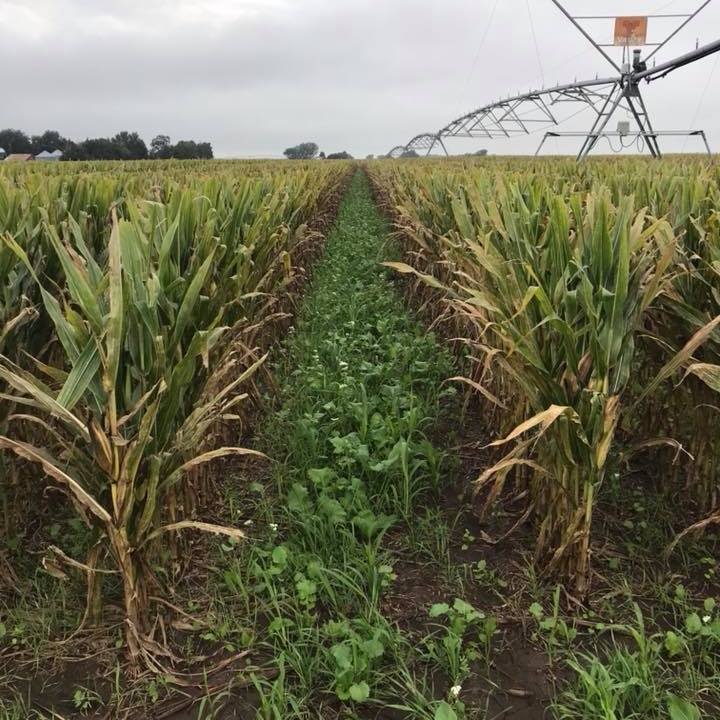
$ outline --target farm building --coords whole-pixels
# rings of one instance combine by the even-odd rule
[[[32,154],[20,153],[12,153],[5,158],[5,162],[23,162],[35,160]]]
[[[58,161],[62,158],[63,154],[60,150],[55,150],[51,152],[44,150],[35,156],[35,160],[42,161]]]

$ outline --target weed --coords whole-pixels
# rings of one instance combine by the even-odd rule
[[[72,702],[75,709],[82,713],[86,713],[93,709],[102,705],[102,700],[98,693],[86,687],[79,686],[75,688],[72,697]]]
[[[649,633],[642,613],[636,604],[634,625],[599,626],[600,631],[612,633],[609,649],[600,647],[597,654],[589,653],[573,654],[567,662],[576,675],[575,683],[560,695],[554,706],[555,713],[561,720],[580,717],[609,719],[637,717],[658,720],[669,717],[673,720],[699,719],[701,706],[708,717],[715,716],[720,706],[720,674],[718,664],[720,653],[720,617],[717,613],[714,600],[708,598],[700,610],[687,612],[683,624],[670,630]]]
[[[470,667],[473,662],[482,659],[488,665],[492,638],[497,628],[497,622],[495,618],[477,610],[464,600],[456,598],[452,606],[445,603],[439,603],[432,606],[429,614],[432,619],[443,619],[445,623],[438,625],[438,631],[425,638],[426,658],[438,665],[449,678],[453,687],[460,687],[470,671]]]
[[[552,614],[547,615],[539,603],[535,601],[529,608],[529,612],[536,622],[541,636],[546,642],[550,659],[554,657],[556,648],[570,648],[577,635],[577,630],[560,617],[560,597],[561,587],[557,586],[553,594]]]
[[[254,678],[259,698],[259,715],[262,719],[316,717],[325,701],[341,702],[351,717],[357,704],[393,705],[402,696],[416,717],[431,719],[437,702],[424,678],[418,674],[417,652],[399,629],[387,621],[380,612],[382,598],[395,581],[395,558],[387,543],[388,534],[401,530],[412,537],[416,548],[428,550],[449,566],[447,525],[439,514],[422,508],[440,492],[446,457],[428,440],[446,395],[442,381],[450,375],[451,359],[438,349],[434,338],[408,317],[380,265],[386,229],[369,196],[366,180],[358,176],[342,206],[338,223],[328,239],[326,254],[317,267],[294,332],[289,336],[276,373],[280,379],[279,407],[261,430],[261,443],[269,456],[279,459],[272,473],[272,483],[262,483],[250,521],[258,540],[247,548],[221,547],[221,571],[226,596],[250,614],[267,622],[263,643],[275,673],[274,679]],[[216,640],[238,644],[231,628],[219,620],[209,631]],[[417,518],[425,515],[435,537],[429,543],[417,529]],[[479,619],[467,617],[467,629],[478,635]],[[476,636],[462,650],[464,658],[479,642]],[[232,509],[241,507],[232,497]]]

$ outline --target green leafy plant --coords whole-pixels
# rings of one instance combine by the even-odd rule
[[[357,626],[363,627],[362,623],[329,623],[325,630],[329,636],[338,640],[329,650],[334,662],[334,691],[340,700],[350,700],[359,703],[369,700],[373,674],[384,654],[386,637],[382,630],[375,630],[368,636],[370,628],[363,628],[366,632],[358,632]]]
[[[75,688],[72,698],[73,705],[75,709],[82,713],[86,713],[93,709],[102,705],[102,700],[98,693],[88,688],[80,686]]]
[[[571,646],[577,635],[577,630],[566,622],[560,615],[560,597],[561,587],[557,586],[553,594],[553,605],[551,614],[547,615],[540,604],[536,602],[532,603],[528,610],[535,621],[542,636],[548,644],[549,652],[553,656],[555,647],[566,648]]]
[[[471,664],[481,658],[488,664],[492,639],[497,627],[497,619],[477,610],[464,600],[456,598],[451,606],[446,603],[437,603],[430,608],[429,617],[436,620],[443,619],[444,623],[438,627],[438,631],[425,638],[424,643],[426,656],[441,667],[448,674],[453,686],[461,685],[469,673]]]

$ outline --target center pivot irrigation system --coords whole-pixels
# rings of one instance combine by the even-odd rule
[[[704,131],[699,129],[658,131],[653,128],[640,89],[642,81],[649,83],[662,78],[677,69],[720,51],[720,39],[666,62],[654,64],[654,56],[712,1],[706,0],[692,12],[681,14],[658,14],[641,16],[571,15],[559,0],[551,0],[564,15],[620,75],[574,82],[545,89],[536,90],[497,101],[455,119],[437,132],[418,134],[406,144],[394,147],[386,156],[395,158],[424,151],[428,156],[437,146],[448,156],[443,139],[452,137],[501,138],[530,134],[543,126],[558,126],[560,122],[555,113],[560,103],[582,103],[594,109],[595,119],[588,132],[547,131],[539,145],[536,156],[549,137],[579,137],[584,139],[577,156],[579,162],[592,151],[600,138],[619,138],[622,147],[629,147],[625,142],[626,137],[640,145],[644,143],[654,158],[662,157],[657,138],[664,136],[691,136],[701,138],[709,155],[710,148]],[[598,43],[583,26],[583,21],[614,20],[614,43]],[[675,19],[679,24],[663,41],[654,43],[647,42],[648,21],[654,19]],[[632,132],[629,121],[620,121],[615,131],[605,130],[617,110],[627,110],[638,127]],[[623,56],[620,65],[606,52],[606,47],[623,47]],[[642,58],[642,48],[653,48],[646,57]]]

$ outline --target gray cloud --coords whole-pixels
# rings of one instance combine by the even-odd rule
[[[355,155],[382,152],[421,131],[437,129],[458,114],[508,93],[607,72],[603,62],[548,0],[90,0],[0,0],[0,64],[4,69],[0,126],[17,126],[34,133],[50,127],[77,138],[135,128],[148,140],[157,132],[212,141],[217,154],[227,156],[279,155],[286,146],[308,138],[328,151],[347,149]],[[717,59],[709,58],[647,88],[646,99],[660,129],[686,128],[695,120],[720,142],[720,70],[707,86]],[[713,4],[665,50],[665,58],[716,38],[720,32],[720,3]],[[663,8],[663,12],[681,12],[699,4],[699,0],[640,2],[607,0],[594,4],[608,14]],[[537,137],[488,143],[491,153],[532,152]],[[457,151],[478,149],[482,141],[455,141],[450,149]],[[611,23],[594,25],[598,37],[609,37]],[[588,2],[568,0],[572,10],[588,12]],[[563,141],[550,150],[573,151],[573,141]],[[581,117],[566,128],[583,129]],[[661,35],[663,21],[656,21],[654,32]],[[667,147],[680,150],[680,141]]]

